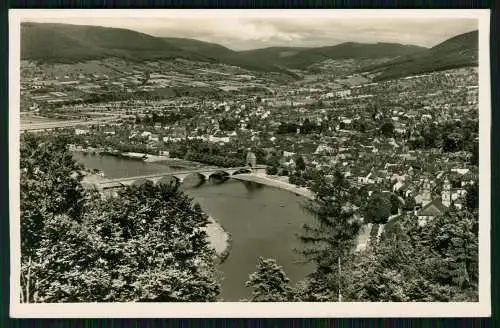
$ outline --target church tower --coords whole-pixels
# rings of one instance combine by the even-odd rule
[[[431,190],[430,183],[428,179],[425,179],[424,183],[423,183],[422,202],[422,206],[424,206],[431,202],[432,200],[431,194]]]
[[[451,185],[448,179],[446,178],[443,184],[442,197],[442,204],[447,207],[449,207],[451,204]]]

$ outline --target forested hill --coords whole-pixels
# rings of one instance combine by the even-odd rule
[[[83,62],[89,60],[116,57],[132,61],[137,61],[182,58],[188,60],[210,62],[236,66],[255,71],[281,72],[291,74],[290,69],[306,69],[312,65],[330,59],[364,59],[395,58],[383,64],[363,69],[377,75],[376,79],[387,79],[433,71],[466,66],[477,65],[478,45],[478,32],[474,31],[453,37],[430,49],[412,45],[405,45],[394,43],[381,43],[369,44],[350,42],[329,46],[312,48],[290,47],[273,47],[244,51],[234,51],[218,44],[183,38],[160,38],[127,29],[50,23],[21,23],[21,58],[40,62],[67,63]]]
[[[118,57],[131,60],[136,59],[145,59],[179,57],[191,59],[201,59],[202,57],[169,44],[158,38],[145,34],[125,29],[109,28],[94,26],[82,26],[62,24],[22,23],[21,28],[21,59],[27,59],[52,62],[74,62],[111,57]]]
[[[470,66],[476,66],[478,63],[478,31],[476,30],[453,37],[427,50],[406,56],[387,62],[383,64],[365,69],[377,75],[376,80],[383,80],[425,73],[442,70]]]
[[[337,45],[306,49],[288,57],[283,57],[280,63],[286,67],[303,69],[315,63],[330,59],[347,59],[352,58],[356,59],[361,58],[379,58],[396,57],[410,54],[419,53],[427,48],[411,45],[405,45],[394,43],[380,43],[370,44],[350,42],[346,42]]]
[[[161,38],[125,29],[94,26],[85,26],[64,24],[40,23],[22,23],[21,28],[21,58],[41,62],[70,63],[81,62],[89,60],[116,57],[132,61],[136,61],[181,58],[189,60],[221,63],[258,71],[276,71],[287,72],[278,67],[239,56],[237,52],[216,44],[189,39],[175,38]]]
[[[417,46],[385,43],[370,44],[352,43],[345,43],[333,46],[314,48],[288,47],[272,47],[238,52],[217,44],[184,38],[161,38],[130,30],[118,28],[47,23],[21,23],[21,59],[35,60],[41,62],[70,63],[113,57],[139,61],[146,60],[180,58],[191,60],[213,62],[236,66],[257,71],[277,71],[289,73],[288,68],[303,69],[312,64],[330,59],[395,57],[421,51],[425,49]]]

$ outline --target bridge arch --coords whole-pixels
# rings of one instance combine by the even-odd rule
[[[172,175],[178,179],[180,183],[182,183],[187,179],[191,179],[194,177],[195,177],[201,182],[208,180],[209,176],[210,175],[199,172],[189,172],[191,173],[175,174],[175,173]]]
[[[247,173],[252,173],[252,169],[250,168],[241,168],[237,170],[232,173],[232,175],[235,175]]]
[[[218,170],[214,172],[213,172],[209,175],[209,179],[216,179],[224,181],[228,178],[229,178],[230,174],[227,172],[223,170]]]

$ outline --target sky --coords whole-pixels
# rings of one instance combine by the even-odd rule
[[[79,12],[73,10],[64,14],[54,12],[42,14],[25,15],[22,21],[59,23],[113,27],[129,29],[159,37],[176,37],[191,38],[220,44],[234,50],[244,50],[274,46],[295,46],[312,47],[333,45],[345,42],[360,42],[367,43],[390,42],[431,47],[453,36],[478,29],[478,20],[462,14],[448,14],[424,12],[420,14],[404,12],[387,14],[387,10],[362,14],[329,10],[315,11],[298,11],[294,10],[266,11],[243,10],[237,11],[166,11],[158,12],[150,10],[145,12],[133,11],[117,12],[117,10],[97,13],[88,11]]]

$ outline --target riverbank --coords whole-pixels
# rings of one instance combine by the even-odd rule
[[[231,243],[232,239],[230,234],[226,231],[224,229],[220,223],[215,220],[212,216],[209,216],[209,223],[204,229],[207,234],[209,242],[211,246],[215,251],[221,263],[229,256]]]
[[[251,174],[239,174],[231,177],[238,180],[257,182],[257,183],[272,187],[281,189],[286,190],[300,196],[310,199],[316,198],[313,192],[307,188],[297,186],[288,182],[286,177],[272,176],[262,173],[253,173]]]

